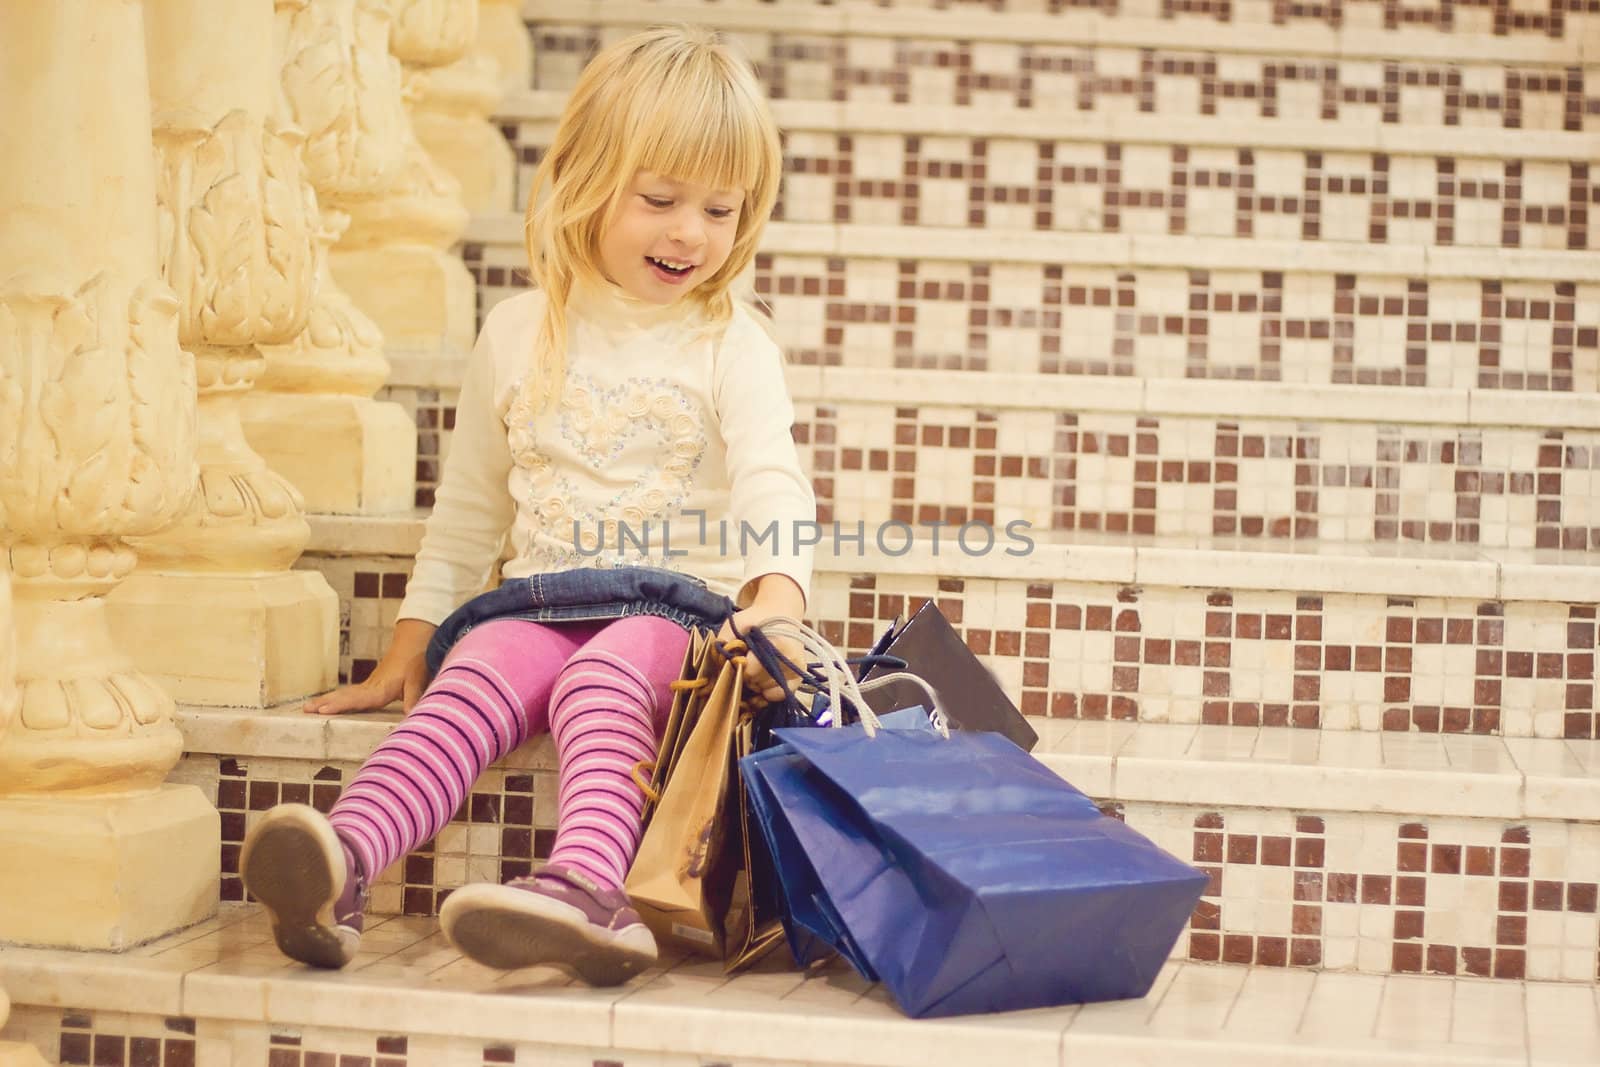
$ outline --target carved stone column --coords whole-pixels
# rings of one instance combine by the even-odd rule
[[[48,1067],[41,1054],[33,1046],[15,1042],[0,1042],[0,1067]],[[0,989],[0,1027],[3,1027],[9,1017],[10,1005],[9,999],[4,989]]]
[[[200,492],[191,506],[163,534],[137,541],[143,565],[111,598],[117,629],[140,663],[185,704],[264,706],[327,689],[336,682],[338,606],[335,594],[318,572],[289,570],[310,538],[297,492],[249,447],[240,424],[240,404],[265,366],[258,346],[290,343],[305,328],[312,304],[317,206],[300,159],[301,135],[275,118],[278,97],[272,0],[145,0],[160,223],[157,245],[164,274],[179,296],[179,337],[195,358],[198,379]]]
[[[352,223],[330,255],[334,275],[363,311],[372,316],[384,333],[390,358],[460,360],[471,349],[476,326],[475,283],[458,256],[451,252],[469,221],[458,181],[428,155],[408,123],[405,160],[399,180],[380,195],[340,196],[334,205],[349,213]],[[422,72],[451,63],[463,56],[476,36],[476,0],[387,0],[391,16],[390,51],[405,64],[406,96],[414,119]]]
[[[480,0],[478,33],[468,54],[446,66],[420,70],[414,75],[416,94],[411,110],[417,137],[430,157],[458,180],[463,202],[471,214],[501,214],[514,209],[515,165],[511,148],[490,118],[506,92],[500,64],[501,53],[513,64],[519,59],[514,42],[522,41],[521,55],[531,68],[531,48],[516,4],[507,0]]]
[[[333,206],[340,198],[377,195],[397,181],[404,161],[407,117],[402,104],[400,63],[389,54],[387,13],[358,12],[357,0],[277,0],[277,35],[282,88],[288,112],[307,137],[302,157],[322,208],[317,229],[316,294],[307,328],[289,344],[260,346],[267,364],[253,391],[243,400],[242,417],[247,439],[273,469],[295,485],[311,512],[374,514],[411,509],[415,494],[416,429],[402,406],[372,399],[390,375],[380,330],[335,283],[327,264],[328,250],[349,225],[349,215]]]
[[[0,42],[0,107],[11,111],[0,127],[0,384],[0,532],[16,618],[0,605],[0,857],[0,941],[106,948],[122,948],[204,918],[217,904],[220,837],[218,814],[197,788],[162,783],[182,751],[170,695],[137,671],[107,624],[106,597],[136,565],[130,539],[156,531],[184,508],[195,490],[195,365],[177,342],[178,301],[159,275],[143,24],[140,5],[122,0],[60,0],[50,4],[10,4]]]

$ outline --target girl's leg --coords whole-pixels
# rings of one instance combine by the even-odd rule
[[[279,948],[292,958],[327,968],[347,964],[359,945],[368,880],[441,829],[463,801],[472,782],[488,764],[544,727],[546,706],[562,665],[600,626],[550,627],[518,620],[498,620],[478,626],[453,648],[431,685],[407,717],[365,762],[326,819],[307,805],[281,805],[268,812],[248,835],[240,862],[244,884],[268,909]]]
[[[557,832],[549,863],[578,870],[603,887],[620,889],[639,845],[644,796],[632,777],[635,764],[653,760],[671,702],[670,683],[678,677],[689,638],[688,632],[671,621],[651,616],[635,616],[615,621],[589,640],[563,667],[550,704],[551,729],[560,764]]]
[[[454,646],[434,679],[413,710],[364,763],[330,812],[330,822],[355,853],[371,877],[437,834],[461,806],[472,784],[488,765],[546,728],[546,710],[562,666],[584,642],[598,632],[601,624],[552,626],[521,620],[494,620],[476,627]]]
[[[690,636],[680,626],[660,618],[641,616],[615,621],[585,644],[563,668],[551,699],[551,724],[561,766],[557,839],[550,860],[536,875],[503,886],[473,885],[451,894],[440,914],[445,933],[469,958],[507,970],[548,962],[565,963],[593,985],[620,984],[656,960],[656,943],[620,888],[638,846],[643,797],[631,774],[635,763],[653,758],[670,701],[670,683],[677,677]]]

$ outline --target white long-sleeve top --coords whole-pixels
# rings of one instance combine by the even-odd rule
[[[501,574],[509,578],[586,566],[650,565],[692,574],[744,607],[754,594],[754,580],[773,572],[791,577],[808,599],[814,552],[796,532],[816,519],[815,499],[790,433],[795,415],[784,378],[780,349],[743,307],[719,336],[679,310],[639,302],[611,291],[579,290],[570,303],[566,379],[559,401],[536,411],[522,396],[545,296],[536,290],[507,299],[490,311],[466,368],[450,448],[399,616],[436,624],[485,586],[510,534],[510,552]]]

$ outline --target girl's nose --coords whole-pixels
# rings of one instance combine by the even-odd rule
[[[700,223],[697,217],[685,215],[675,218],[667,233],[669,240],[684,245],[695,247],[703,243],[705,238],[704,226]]]

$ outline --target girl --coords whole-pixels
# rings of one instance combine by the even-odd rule
[[[316,715],[379,708],[401,698],[408,716],[358,771],[327,818],[301,804],[271,809],[247,836],[240,865],[244,883],[268,910],[281,951],[314,966],[341,967],[356,954],[370,879],[444,827],[483,768],[532,736],[549,730],[559,755],[558,829],[549,862],[533,876],[455,891],[440,914],[444,931],[467,956],[500,967],[563,963],[594,984],[621,983],[656,959],[656,944],[620,889],[639,843],[642,796],[630,769],[653,755],[690,634],[685,626],[731,617],[730,628],[804,613],[812,553],[790,530],[815,520],[815,501],[789,432],[794,418],[777,347],[731,286],[750,263],[777,196],[781,142],[751,69],[710,32],[669,27],[640,33],[602,51],[583,71],[535,177],[525,225],[534,290],[502,302],[488,315],[463,379],[454,439],[389,649],[369,678],[305,704]],[[506,585],[451,613],[483,588],[509,534]],[[428,644],[454,643],[425,691]],[[750,662],[757,686],[778,697],[776,682]],[[777,522],[779,537],[739,537]]]

